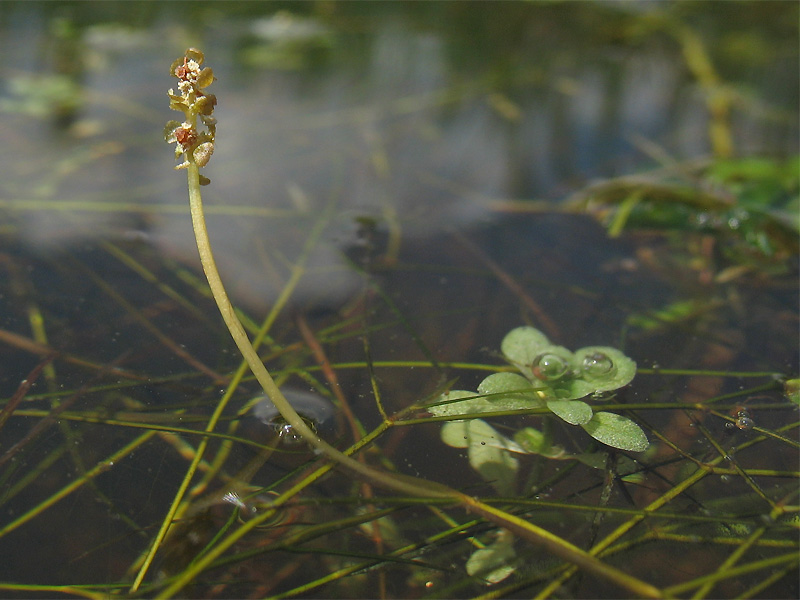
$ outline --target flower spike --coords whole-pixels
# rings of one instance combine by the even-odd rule
[[[178,79],[178,94],[171,88],[168,93],[170,100],[170,108],[185,113],[183,122],[172,120],[167,123],[164,130],[164,137],[167,142],[176,144],[176,158],[183,157],[183,161],[174,168],[185,169],[193,162],[199,167],[204,167],[209,161],[214,150],[216,122],[212,115],[217,102],[216,97],[212,94],[206,94],[203,90],[213,83],[215,79],[211,68],[200,68],[204,61],[203,52],[189,47],[184,56],[173,62],[170,68],[170,74]],[[206,184],[210,181],[201,175],[201,184]],[[203,126],[198,127],[198,115]]]

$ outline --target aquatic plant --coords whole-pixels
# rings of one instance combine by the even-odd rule
[[[507,360],[517,368],[520,374],[508,373],[496,373],[488,376],[478,385],[478,393],[460,390],[449,391],[442,396],[441,403],[428,407],[434,415],[454,417],[485,412],[509,411],[543,407],[566,423],[580,426],[595,439],[609,446],[624,450],[639,452],[648,449],[648,440],[642,429],[632,421],[618,414],[594,410],[591,405],[578,399],[591,396],[597,401],[605,394],[629,384],[636,372],[636,364],[617,349],[599,346],[587,347],[571,352],[564,347],[553,345],[543,333],[532,327],[519,327],[508,333],[502,341],[501,348]],[[505,446],[519,452],[536,452],[544,454],[557,454],[538,430],[527,428],[515,436],[516,444]],[[442,431],[442,438],[449,443],[459,439],[459,434],[452,429],[483,427],[478,420],[465,425],[447,424]]]
[[[739,269],[742,265],[779,266],[800,250],[800,225],[796,216],[800,205],[800,173],[797,167],[800,157],[793,156],[783,160],[759,157],[716,159],[683,166],[678,173],[663,169],[654,172],[616,178],[596,183],[574,195],[571,202],[576,206],[587,207],[605,223],[611,236],[616,238],[626,229],[662,231],[679,231],[716,234],[725,257]]]
[[[214,149],[217,122],[212,115],[217,102],[216,97],[203,91],[215,81],[213,71],[208,67],[203,68],[204,56],[201,51],[191,48],[171,65],[170,74],[178,78],[178,93],[169,90],[170,108],[184,113],[184,122],[169,121],[164,130],[165,141],[176,144],[175,155],[184,159],[176,168],[187,170],[189,201],[195,237],[203,269],[223,320],[249,368],[281,416],[296,434],[326,457],[383,488],[420,497],[454,502],[524,538],[543,546],[556,555],[612,581],[643,597],[658,597],[661,593],[652,586],[628,575],[542,528],[516,516],[438,483],[375,469],[346,455],[326,442],[314,432],[286,398],[259,357],[231,303],[217,268],[206,225],[200,187],[209,183],[209,179],[199,173],[199,169],[207,165]],[[269,510],[254,518],[195,562],[159,596],[168,597],[185,587],[195,576],[252,528],[273,515]],[[132,592],[138,589],[158,549],[165,537],[193,473],[203,456],[204,447],[201,443],[178,493],[132,586]],[[218,405],[207,429],[212,430],[226,403],[223,399]]]
[[[310,429],[347,455],[392,476],[397,470],[447,483],[498,511],[474,512],[458,495],[435,499],[425,493],[382,494],[367,476],[355,476],[302,439],[259,390],[215,315],[208,285],[192,268],[197,250],[174,255],[147,240],[166,210],[185,228],[181,193],[158,194],[166,205],[142,203],[136,168],[122,181],[110,160],[143,161],[140,103],[78,80],[88,115],[99,99],[107,116],[90,123],[81,116],[55,147],[20,114],[2,123],[17,162],[44,176],[8,168],[4,195],[0,303],[5,394],[0,415],[0,536],[9,553],[0,587],[8,597],[569,597],[641,595],[607,585],[586,568],[532,543],[526,521],[567,540],[598,559],[656,586],[664,597],[793,597],[797,581],[796,263],[789,236],[763,224],[748,197],[769,187],[748,185],[746,158],[731,161],[737,173],[718,182],[680,157],[648,180],[689,186],[648,187],[625,203],[625,177],[589,191],[611,237],[581,214],[564,214],[564,204],[509,199],[528,213],[506,220],[493,200],[492,223],[437,234],[434,254],[409,243],[413,220],[401,197],[386,198],[402,246],[384,245],[388,217],[364,219],[357,261],[341,271],[366,283],[339,311],[311,311],[296,282],[313,280],[321,272],[309,257],[352,215],[329,167],[376,159],[403,187],[420,185],[426,176],[453,175],[467,168],[441,131],[442,106],[490,106],[514,137],[539,112],[537,94],[561,76],[578,38],[595,48],[592,29],[575,33],[568,18],[555,74],[541,52],[535,55],[536,84],[504,62],[501,78],[474,76],[420,97],[416,89],[371,101],[359,80],[347,100],[359,98],[357,111],[325,113],[322,134],[315,104],[298,103],[290,89],[296,120],[276,123],[279,103],[254,122],[263,94],[235,104],[248,114],[252,148],[269,143],[270,150],[299,159],[304,172],[276,169],[275,182],[301,187],[309,202],[286,211],[270,185],[249,190],[266,152],[241,152],[236,162],[215,142],[235,138],[240,152],[249,140],[233,135],[226,118],[214,136],[215,153],[189,151],[214,181],[205,200],[222,277],[238,299],[243,268],[252,273],[278,260],[280,298],[235,308],[259,356]],[[493,351],[518,320],[535,324],[553,340],[625,340],[617,347],[639,363],[630,386],[572,398],[567,379],[580,379],[578,365],[555,351],[515,364]],[[148,217],[135,242],[115,235],[43,258],[17,248],[18,218],[27,213],[86,228],[92,216],[112,214],[116,223]],[[544,401],[553,396],[580,417],[591,411],[628,417],[648,434],[647,452],[619,450],[570,425]],[[463,401],[443,390],[469,390],[470,397],[514,376],[526,401],[510,410],[435,416],[425,408]],[[454,170],[426,164],[422,173],[403,171],[406,161],[391,143],[400,138],[449,156],[460,164]],[[358,135],[367,112],[371,146],[295,153],[308,140],[328,137],[327,127]],[[231,263],[222,251],[229,235],[265,245]],[[748,201],[749,220],[729,202],[701,208],[707,194]],[[240,73],[248,91],[273,77],[261,66]],[[484,188],[475,179],[453,180],[460,199]],[[302,252],[267,232],[271,222],[303,243]],[[763,164],[790,173],[772,142]],[[113,194],[85,195],[101,172]],[[314,390],[322,404],[297,402],[292,389]],[[776,95],[752,88],[755,101],[776,108]],[[582,234],[548,239],[530,232],[591,234],[591,253]],[[135,135],[112,125],[135,113]],[[767,211],[796,213],[779,195]],[[159,66],[128,56],[163,77],[171,58]],[[670,117],[670,134],[684,135],[686,123]],[[80,293],[84,318],[75,319],[72,299]],[[430,187],[415,196],[434,210]],[[338,45],[349,36],[337,28],[330,39]],[[452,431],[452,447],[441,444],[440,432]],[[198,115],[197,134],[211,136]],[[317,81],[317,74],[280,80]],[[306,211],[324,198],[325,211]]]
[[[515,328],[504,337],[501,347],[505,357],[520,373],[501,372],[489,375],[478,386],[477,393],[463,390],[449,390],[427,409],[436,416],[454,418],[442,425],[441,440],[449,446],[466,449],[470,465],[500,494],[508,496],[516,493],[519,463],[515,455],[536,454],[553,459],[574,459],[597,468],[605,468],[607,456],[604,452],[569,453],[562,447],[553,443],[552,426],[548,421],[553,416],[568,424],[581,426],[590,436],[607,445],[618,449],[639,452],[646,450],[649,444],[646,435],[634,421],[615,413],[594,410],[590,404],[578,399],[589,396],[596,402],[629,383],[636,373],[636,364],[616,348],[596,346],[582,348],[573,352],[551,343],[544,333],[530,326]],[[479,574],[491,583],[499,583],[514,572],[515,553],[511,536],[499,536],[489,547],[476,549],[466,564],[469,574]],[[541,414],[544,424],[541,429],[528,426],[519,429],[509,438],[475,415],[486,413],[499,414],[532,409],[548,410],[552,416]],[[471,417],[463,421],[457,417]]]

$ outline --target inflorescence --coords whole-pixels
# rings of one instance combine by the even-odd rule
[[[174,168],[185,169],[193,162],[199,167],[205,167],[214,151],[216,120],[212,115],[217,102],[215,95],[203,93],[203,89],[209,86],[215,79],[211,68],[200,68],[204,61],[203,52],[189,47],[184,56],[173,62],[170,68],[170,74],[178,79],[178,95],[173,89],[169,89],[170,108],[184,113],[186,119],[182,122],[172,120],[167,123],[164,130],[165,140],[169,143],[176,143],[175,158],[183,157],[183,162]],[[208,179],[200,174],[200,182],[203,186],[209,183]],[[199,130],[197,123],[198,116],[204,127]]]

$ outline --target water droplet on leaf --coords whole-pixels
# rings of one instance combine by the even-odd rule
[[[531,366],[534,376],[543,381],[559,380],[569,372],[569,363],[562,357],[552,353],[544,353],[537,356],[534,360]]]
[[[613,361],[605,354],[601,352],[594,352],[584,357],[581,367],[582,372],[589,377],[601,377],[612,373],[615,368]]]

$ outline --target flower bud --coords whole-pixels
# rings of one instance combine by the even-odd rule
[[[206,142],[199,145],[193,152],[194,160],[198,167],[204,167],[208,162],[213,154],[214,148],[213,142]]]

